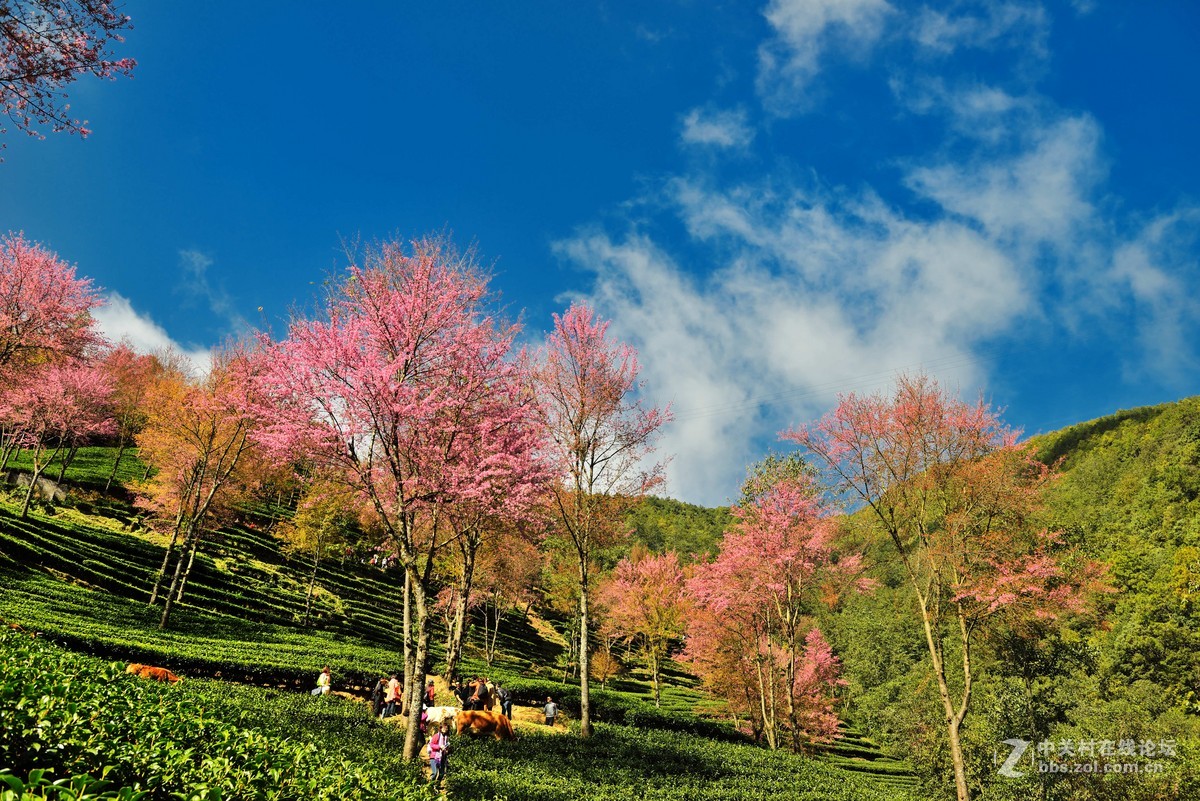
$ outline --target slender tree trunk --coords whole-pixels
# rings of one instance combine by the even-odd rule
[[[7,469],[10,458],[17,449],[18,440],[11,430],[4,428],[0,428],[0,471]]]
[[[416,615],[415,625],[416,633],[415,653],[413,660],[414,671],[421,671],[420,679],[414,675],[411,686],[406,689],[407,717],[407,728],[403,750],[403,758],[410,761],[418,757],[421,745],[418,739],[420,732],[421,695],[424,689],[424,667],[428,659],[429,629],[428,607],[425,588],[426,580],[412,580],[412,570],[406,568],[406,574],[411,586]],[[426,573],[430,572],[427,565]]]
[[[653,696],[656,709],[660,707],[661,692],[660,681],[660,663],[657,645],[651,645],[648,654],[652,677]]]
[[[448,619],[443,616],[443,623],[445,624],[446,634],[446,638],[444,650],[448,654],[450,650],[451,641],[453,634],[453,623],[452,619]],[[443,677],[449,684],[453,680],[453,676],[448,668]]]
[[[318,533],[314,551],[314,556],[311,574],[305,604],[304,625],[308,626],[310,621],[312,601],[314,595],[319,563],[326,539],[325,531],[322,527]]]
[[[764,676],[763,659],[756,659],[757,679],[759,690],[759,698],[760,710],[763,723],[762,729],[767,741],[768,747],[772,750],[777,749],[774,724],[769,711],[767,699],[768,695],[767,683]]]
[[[31,502],[32,495],[36,486],[38,474],[35,469],[25,494],[20,515],[20,519],[27,519],[29,507]]]
[[[319,562],[320,548],[315,549],[310,579],[305,602],[304,625],[308,626],[310,621],[312,601],[316,581]]]
[[[165,552],[161,567],[154,584],[148,605],[153,606],[157,601],[160,590],[168,569],[170,558],[177,542],[181,530],[183,518],[183,510],[182,505],[178,512],[170,541]]]
[[[969,697],[969,671],[965,677],[967,682],[961,702],[956,711],[948,682],[941,643],[940,631],[935,631],[936,624],[929,610],[927,599],[918,589],[917,593],[922,615],[923,627],[945,716],[952,763],[954,774],[957,801],[970,801],[970,794],[966,776],[965,761],[960,738],[960,727],[965,714]],[[964,663],[969,669],[969,655],[964,642]]]
[[[801,749],[801,733],[796,709],[794,688],[797,665],[797,648],[796,631],[790,619],[784,626],[789,629],[787,639],[790,646],[784,685],[787,689],[786,702],[786,710],[791,729],[792,751],[798,753]]]
[[[588,634],[589,628],[589,601],[588,568],[586,558],[581,558],[580,567],[580,628],[579,651],[580,677],[580,733],[582,738],[589,738],[593,733],[590,706],[590,690]]]
[[[186,555],[191,544],[191,540],[194,536],[193,530],[190,529],[178,554],[171,584],[164,598],[164,607],[160,620],[159,629],[162,630],[167,628],[183,565]]]
[[[56,483],[61,485],[65,477],[65,472],[74,459],[77,455],[79,448],[78,444],[71,444],[68,448],[60,464],[60,470],[57,478]]]
[[[770,717],[769,729],[771,733],[772,748],[779,748],[778,707],[774,667],[775,663],[771,635],[768,627],[766,638],[767,646],[767,655],[765,676],[767,684],[768,700],[768,706]]]
[[[502,612],[501,606],[498,599],[492,604],[493,612],[493,624],[489,635],[487,623],[486,606],[485,607],[484,625],[485,645],[485,661],[489,668],[491,668],[496,657],[497,651],[498,634]]]
[[[118,471],[119,466],[127,446],[124,437],[121,437],[117,453],[113,465],[112,469],[105,485],[104,492],[107,494]]]
[[[462,570],[450,640],[446,655],[447,666],[446,676],[452,675],[460,663],[466,628],[466,621],[470,595],[473,587],[473,575],[475,567],[477,547],[464,539],[460,541],[461,566]]]
[[[404,585],[403,632],[403,654],[404,670],[402,696],[406,704],[411,696],[412,688],[415,682],[416,662],[416,655],[414,649],[413,634],[414,630],[413,621],[413,595],[414,589],[409,569],[406,565]]]
[[[196,530],[193,534],[191,547],[188,556],[187,564],[181,578],[175,600],[176,603],[181,602],[186,585],[190,576],[200,539],[200,532]]]
[[[28,511],[33,493],[37,486],[38,481],[45,469],[57,454],[57,449],[52,453],[43,461],[39,458],[42,452],[41,447],[35,447],[33,451],[32,460],[32,470],[31,478],[23,503],[20,518],[27,519]]]
[[[461,656],[466,627],[467,606],[462,593],[461,582],[454,600],[454,610],[449,622],[446,645],[446,676],[451,676],[457,671]]]

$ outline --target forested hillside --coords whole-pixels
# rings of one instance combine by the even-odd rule
[[[965,725],[974,776],[988,798],[1184,798],[1196,795],[1200,773],[1196,752],[1200,727],[1200,644],[1196,600],[1200,579],[1200,397],[1124,412],[1033,438],[1039,459],[1060,469],[1047,486],[1046,526],[1063,531],[1065,543],[1108,566],[1109,593],[1103,595],[1095,612],[1059,627],[1033,625],[999,632],[985,641],[986,664],[975,688],[980,703]],[[920,632],[910,612],[912,602],[901,586],[899,567],[880,550],[877,571],[884,584],[875,594],[854,597],[828,619],[836,648],[846,661],[847,713],[885,738],[893,752],[913,761],[931,782],[943,771],[944,747],[937,724],[940,714],[925,663]],[[1036,773],[1026,753],[1022,778],[1001,778],[996,771],[1012,749],[1000,743],[1012,737],[1043,745],[1038,760],[1052,752],[1061,759],[1087,765],[1118,759],[1127,772],[1062,776]]]

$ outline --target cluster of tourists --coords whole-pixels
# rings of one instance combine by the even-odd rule
[[[435,782],[444,778],[446,770],[446,758],[449,752],[450,719],[442,717],[441,713],[447,708],[437,706],[435,681],[429,680],[422,694],[420,725],[421,734],[428,737],[427,745],[430,765],[430,781]],[[451,682],[450,689],[457,699],[461,710],[493,712],[497,704],[502,715],[511,721],[513,698],[511,692],[487,677],[479,676],[469,680]],[[398,675],[380,676],[371,693],[372,713],[381,720],[400,714],[403,709],[403,687]],[[326,666],[318,676],[317,686],[311,693],[315,696],[328,694],[331,686],[330,668]],[[554,726],[559,709],[552,698],[548,696],[543,710],[546,726]],[[431,718],[431,711],[440,714]]]
[[[512,719],[512,697],[508,690],[486,677],[477,677],[466,682],[452,682],[449,689],[459,700],[461,709],[475,711],[493,711],[495,704],[499,704],[501,713]]]

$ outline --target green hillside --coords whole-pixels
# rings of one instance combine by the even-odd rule
[[[1059,466],[1060,475],[1049,487],[1048,527],[1063,531],[1066,541],[1108,565],[1111,588],[1095,615],[1060,628],[1000,632],[986,642],[973,707],[965,727],[972,782],[985,799],[1161,799],[1200,796],[1200,397],[1128,411],[1034,438],[1039,458]],[[164,665],[190,678],[174,691],[208,716],[287,742],[306,738],[363,769],[364,786],[376,781],[366,766],[384,764],[401,775],[407,767],[384,761],[399,751],[394,728],[378,723],[351,701],[312,702],[305,692],[322,664],[332,665],[337,689],[359,692],[379,675],[399,669],[401,605],[400,574],[372,565],[365,550],[326,559],[319,565],[313,625],[301,625],[310,563],[290,557],[268,530],[281,509],[257,506],[202,544],[185,599],[167,632],[157,630],[159,611],[146,605],[166,540],[146,528],[123,490],[100,494],[112,461],[98,448],[66,472],[73,489],[67,501],[19,520],[17,491],[0,500],[0,619],[43,633],[36,641],[6,633],[4,649],[46,648],[43,681],[56,682],[63,665],[133,691],[141,685],[106,672],[112,659]],[[721,720],[722,708],[676,665],[668,673],[662,710],[649,706],[649,678],[635,661],[593,695],[598,736],[586,741],[526,729],[517,744],[461,743],[447,789],[454,798],[763,798],[846,799],[951,797],[936,696],[931,688],[924,646],[895,566],[859,531],[881,587],[821,613],[821,623],[845,668],[842,738],[807,757],[770,752],[744,742]],[[476,630],[469,643],[463,673],[488,672],[515,688],[522,704],[553,692],[569,718],[579,699],[564,640],[569,625],[548,608],[534,607],[529,616],[510,614],[502,622],[497,660],[485,666]],[[1170,744],[1170,756],[1131,755],[1139,771],[1119,775],[998,777],[1010,737],[1037,743],[1120,742]],[[651,497],[629,515],[635,543],[702,561],[715,551],[729,513]],[[82,761],[56,769],[94,773],[105,766]],[[145,469],[130,458],[119,478],[136,479]],[[414,783],[378,797],[420,797]]]
[[[65,664],[78,675],[98,675],[106,685],[141,688],[118,674],[126,660],[162,665],[189,678],[173,692],[186,695],[201,717],[240,723],[265,738],[350,738],[354,748],[339,745],[336,752],[362,766],[393,763],[401,747],[394,728],[374,721],[362,706],[339,700],[313,707],[306,691],[323,664],[332,665],[336,689],[361,694],[377,676],[399,670],[401,604],[399,571],[375,567],[362,552],[320,563],[313,625],[301,626],[309,562],[291,558],[267,530],[278,509],[248,509],[240,523],[209,537],[198,553],[185,599],[167,631],[158,630],[159,609],[146,603],[167,540],[147,529],[122,490],[102,497],[100,475],[112,466],[104,449],[93,449],[69,468],[65,478],[75,486],[65,503],[39,507],[28,520],[18,519],[18,494],[0,500],[0,619],[41,634],[34,642],[54,667],[36,679],[56,686]],[[584,744],[574,737],[525,736],[515,745],[465,744],[450,782],[455,798],[600,798],[624,796],[633,784],[645,798],[735,798],[766,782],[782,799],[903,799],[912,774],[868,743],[841,746],[858,752],[814,759],[763,751],[708,714],[721,708],[696,689],[696,679],[669,669],[661,711],[649,706],[649,679],[637,667],[593,692],[593,717],[601,724],[596,736]],[[502,622],[497,662],[486,667],[479,648],[468,649],[464,673],[489,672],[514,690],[520,705],[554,693],[568,718],[578,711],[577,679],[564,681],[566,664],[560,622],[548,609],[545,617],[510,615]],[[636,541],[659,547],[680,547],[702,557],[713,549],[728,513],[652,498],[632,515]],[[82,771],[94,777],[105,766],[81,761],[56,766],[29,760],[11,765],[21,779],[21,768],[55,767],[54,779]],[[73,741],[96,742],[101,733],[71,735]],[[132,478],[145,468],[130,461],[123,470]],[[23,638],[7,636],[5,648],[24,647]],[[90,667],[71,652],[102,660]],[[285,721],[272,710],[293,709]]]

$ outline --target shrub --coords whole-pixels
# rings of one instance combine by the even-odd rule
[[[0,763],[10,771],[0,779],[21,798],[17,785],[33,786],[33,797],[95,797],[161,799],[330,799],[429,799],[415,770],[395,775],[350,760],[335,749],[323,752],[316,744],[271,735],[228,719],[229,714],[181,685],[165,686],[125,676],[122,663],[106,663],[66,652],[6,628],[0,631]],[[53,788],[64,780],[93,795],[61,794]]]

